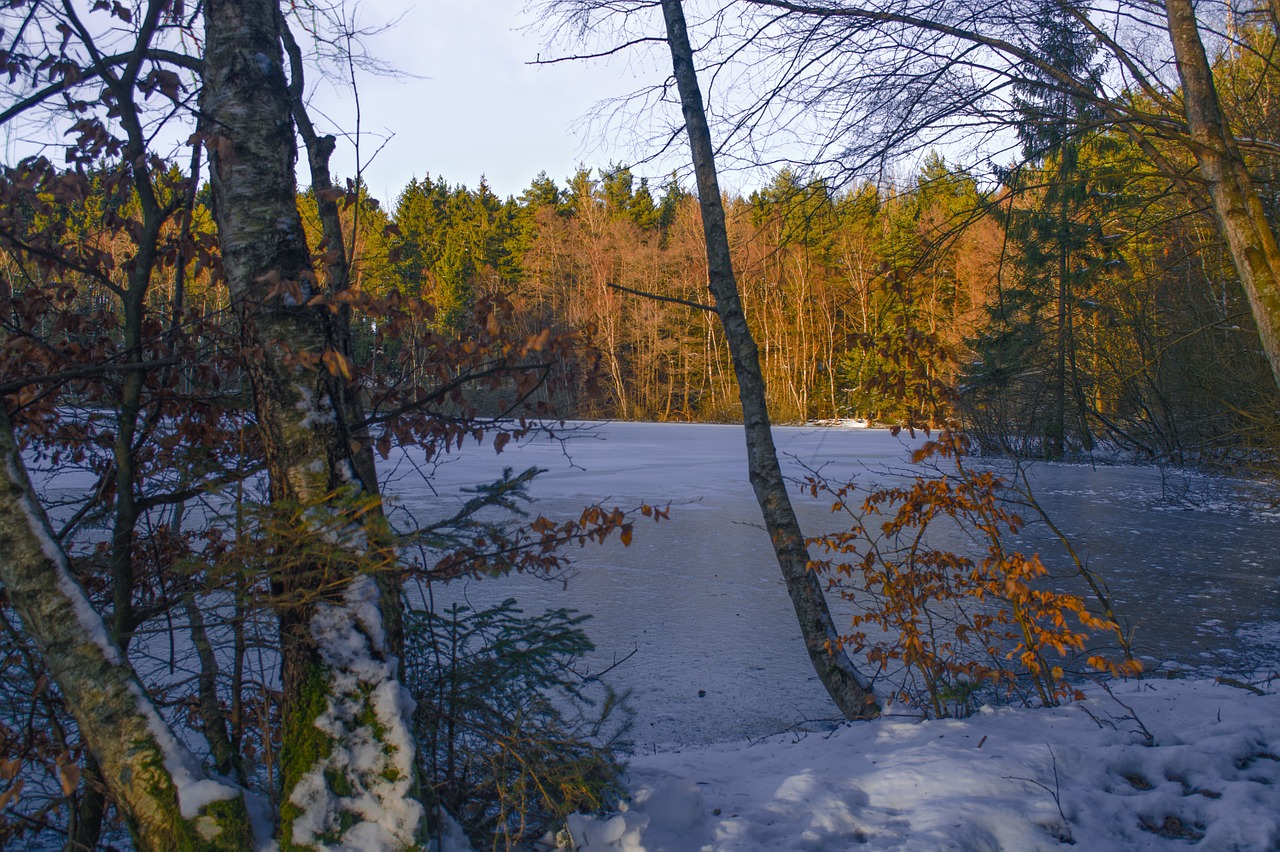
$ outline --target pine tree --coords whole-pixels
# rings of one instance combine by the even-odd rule
[[[1105,139],[1089,132],[1097,110],[1075,90],[1063,90],[1045,72],[1028,65],[1026,78],[1018,85],[1016,102],[1022,119],[1019,129],[1025,163],[1005,173],[1006,188],[1013,197],[997,206],[1014,252],[1012,286],[1003,287],[991,308],[991,327],[975,344],[979,358],[970,374],[971,407],[1003,412],[993,433],[1014,433],[1036,444],[1045,458],[1061,459],[1072,445],[1091,452],[1093,441],[1087,390],[1090,379],[1082,362],[1080,330],[1092,280],[1109,254],[1099,225],[1110,195],[1107,187],[1081,164],[1089,145],[1105,145]],[[1044,3],[1035,22],[1042,60],[1096,86],[1103,68],[1094,64],[1096,44],[1079,22],[1055,3]]]

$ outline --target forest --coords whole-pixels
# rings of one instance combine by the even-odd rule
[[[746,314],[759,344],[773,421],[792,424],[849,417],[887,425],[929,420],[928,412],[911,409],[898,385],[907,378],[882,354],[911,330],[934,335],[940,343],[929,371],[961,387],[966,425],[992,451],[1056,458],[1096,449],[1177,464],[1232,465],[1268,446],[1276,394],[1244,295],[1236,285],[1221,237],[1194,215],[1190,202],[1141,170],[1137,153],[1115,132],[1083,140],[1073,156],[1071,186],[1062,188],[1056,158],[1022,167],[998,187],[985,187],[935,154],[900,184],[861,184],[839,191],[786,170],[748,197],[726,199],[729,235]],[[731,423],[740,417],[729,354],[718,325],[702,312],[663,300],[699,301],[707,278],[696,198],[673,179],[656,191],[624,166],[581,170],[560,185],[543,174],[519,197],[500,201],[481,183],[476,190],[429,177],[411,182],[389,206],[360,194],[343,215],[348,243],[358,247],[356,272],[365,290],[418,295],[438,307],[442,326],[461,333],[477,299],[498,295],[511,302],[529,334],[545,327],[576,334],[587,343],[579,358],[599,360],[599,386],[567,392],[558,409],[570,417]],[[314,242],[321,238],[310,201],[300,201]],[[366,324],[364,352],[376,346]]]
[[[659,493],[633,503],[601,494],[566,514],[541,508],[537,463],[445,494],[443,469],[469,452],[501,455],[542,442],[568,450],[585,421],[742,425],[748,488],[803,650],[835,714],[854,725],[891,724],[899,707],[922,719],[964,719],[1001,704],[1054,711],[1083,700],[1087,678],[1126,684],[1149,668],[1104,579],[1034,496],[1024,466],[1041,462],[1145,465],[1248,480],[1273,511],[1280,435],[1280,115],[1279,8],[1250,2],[1098,4],[1019,0],[997,14],[972,2],[742,0],[713,7],[677,0],[547,0],[537,5],[557,56],[580,59],[651,47],[673,71],[659,92],[637,102],[683,163],[670,174],[652,174],[655,158],[538,174],[517,197],[422,170],[391,198],[374,198],[361,174],[334,175],[329,160],[351,137],[310,106],[316,78],[356,68],[358,38],[342,3],[14,0],[0,14],[0,121],[12,140],[0,179],[0,847],[43,849],[629,849],[628,760],[627,695],[580,671],[594,649],[583,614],[565,606],[527,615],[512,599],[490,607],[450,599],[451,583],[525,575],[566,582],[576,553],[662,537],[682,512]],[[773,427],[854,423],[911,437],[910,476],[871,486],[781,464]],[[1258,734],[1223,772],[1222,826],[1235,819],[1279,747]],[[1061,575],[1017,548],[1024,514],[1052,530],[1070,557]],[[1169,812],[1141,817],[1134,830],[1179,843],[1229,830]],[[1108,828],[1069,814],[1056,791],[1048,831],[1063,844]],[[796,492],[830,503],[842,529],[816,531],[791,505]],[[634,800],[691,831],[707,824],[648,792]],[[747,162],[753,189],[721,192],[718,169]],[[1274,681],[1232,678],[1231,687],[1268,698]],[[1222,800],[1171,769],[1184,797]],[[422,514],[397,503],[402,493],[431,495]]]

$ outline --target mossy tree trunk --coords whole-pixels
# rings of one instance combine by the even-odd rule
[[[337,143],[333,136],[319,134],[310,119],[304,96],[304,62],[301,49],[288,26],[286,16],[279,14],[277,20],[289,68],[289,93],[294,121],[306,151],[312,189],[321,223],[325,258],[321,286],[329,296],[335,296],[350,288],[352,264],[356,261],[355,253],[347,249],[329,163]],[[365,426],[366,414],[357,386],[334,382],[332,386],[336,406],[351,428],[348,444],[358,478],[368,493],[378,494],[378,484],[373,443]],[[403,655],[402,586],[396,577],[380,575],[378,579],[384,602],[383,618],[388,637],[388,646],[398,657]],[[354,360],[355,355],[350,323],[352,310],[348,302],[338,301],[327,318],[335,349],[348,359]]]
[[[206,775],[198,759],[181,744],[150,702],[134,672],[71,572],[65,555],[35,497],[6,412],[0,409],[0,580],[27,633],[32,637],[79,728],[80,734],[140,850],[241,850],[252,847],[252,836],[241,789]]]
[[[749,476],[802,632],[808,654],[820,679],[841,712],[850,720],[877,716],[878,707],[870,685],[839,646],[838,635],[817,575],[809,569],[809,554],[782,475],[772,435],[757,347],[745,318],[731,261],[724,211],[714,161],[714,152],[680,0],[661,0],[670,51],[695,169],[707,253],[710,291],[730,350],[739,389],[748,455]]]
[[[275,0],[214,0],[205,6],[204,86],[201,97],[224,273],[240,324],[273,505],[302,509],[305,538],[295,547],[284,541],[269,558],[280,617],[283,702],[283,780],[280,840],[286,850],[336,842],[353,848],[392,849],[414,847],[426,821],[413,787],[413,743],[408,724],[408,698],[398,680],[398,661],[388,649],[382,602],[372,579],[364,574],[375,537],[362,528],[378,495],[371,471],[360,462],[360,436],[351,432],[342,384],[349,367],[343,339],[328,308],[312,301],[324,295],[315,275],[296,203],[296,145]]]

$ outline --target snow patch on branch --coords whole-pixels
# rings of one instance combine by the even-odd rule
[[[32,499],[25,475],[18,468],[13,457],[6,458],[8,476],[11,482],[23,485],[17,501],[27,521],[28,529],[37,540],[44,556],[54,567],[58,588],[70,604],[80,628],[102,652],[108,663],[121,666],[123,660],[116,645],[111,641],[102,618],[93,607],[82,587],[71,574],[65,552],[50,532],[44,517]]]
[[[136,680],[129,680],[129,687],[136,699],[138,712],[145,719],[148,730],[161,752],[164,767],[176,789],[180,815],[187,820],[197,819],[201,811],[213,802],[234,799],[243,794],[240,788],[211,777],[204,771],[195,755],[179,742]],[[210,840],[222,830],[211,820],[208,826],[197,825],[197,829]]]
[[[320,604],[309,628],[331,677],[326,706],[314,725],[334,740],[333,750],[305,774],[291,793],[290,802],[303,811],[293,822],[293,842],[304,845],[313,844],[322,850],[357,850],[377,852],[412,848],[425,811],[412,795],[414,743],[408,721],[415,704],[398,679],[398,659],[385,656],[386,638],[380,613],[378,589],[373,579],[364,574],[350,582],[341,604]],[[351,791],[343,796],[332,790],[328,779],[337,774]],[[353,815],[359,820],[341,833],[336,844],[327,843]]]

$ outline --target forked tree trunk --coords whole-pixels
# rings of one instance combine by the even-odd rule
[[[68,566],[67,560],[34,496],[6,413],[0,406],[0,581],[59,689],[139,850],[244,850],[254,846],[241,789],[206,775],[198,759],[181,744],[155,709]]]
[[[380,597],[372,577],[362,573],[362,542],[371,542],[356,517],[374,518],[375,486],[363,482],[344,405],[332,374],[345,360],[344,347],[326,318],[327,308],[310,305],[320,294],[296,204],[295,141],[274,0],[212,0],[204,6],[206,41],[202,103],[224,272],[251,356],[246,361],[274,504],[306,508],[303,516],[316,534],[280,551],[271,579],[279,595],[283,700],[281,846],[287,849],[337,843],[345,848],[384,850],[414,848],[426,823],[414,787],[414,744],[409,723],[410,702],[398,680],[398,659],[389,651]],[[351,544],[325,539],[337,531],[350,531]]]
[[[838,645],[838,636],[817,575],[810,570],[806,544],[787,492],[772,437],[758,352],[744,316],[731,261],[723,205],[714,163],[714,153],[680,0],[661,0],[670,50],[694,163],[708,259],[709,285],[730,350],[739,387],[748,455],[749,476],[804,637],[806,649],[817,674],[841,712],[851,720],[877,716],[879,709],[869,684]]]
[[[1198,29],[1191,0],[1166,0],[1167,21],[1181,81],[1184,105],[1194,153],[1202,177],[1208,189],[1214,213],[1247,296],[1275,382],[1280,387],[1280,248],[1239,146],[1223,114],[1209,64]]]
[[[337,143],[333,136],[320,136],[313,125],[306,107],[304,93],[304,62],[301,49],[289,28],[284,13],[277,13],[277,24],[289,66],[289,92],[294,120],[304,144],[321,227],[325,256],[323,289],[330,296],[336,296],[351,287],[351,265],[355,260],[355,254],[348,254],[328,163]],[[368,493],[379,494],[373,442],[365,425],[366,414],[356,385],[330,382],[336,404],[350,428],[348,444],[359,481]],[[397,656],[403,656],[402,594],[399,579],[389,575],[377,577],[383,602],[383,617],[388,639],[387,646]],[[348,302],[341,302],[325,316],[335,349],[354,362],[354,348],[351,330],[351,308]]]

